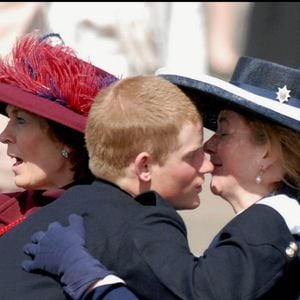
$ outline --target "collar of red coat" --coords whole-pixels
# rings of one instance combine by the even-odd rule
[[[27,191],[12,193],[4,194],[0,194],[0,228],[2,228],[25,217],[29,214],[35,211],[39,208],[44,206],[50,203],[56,199],[64,193],[65,189],[53,189],[55,190],[39,191]]]

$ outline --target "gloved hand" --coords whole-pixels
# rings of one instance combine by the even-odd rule
[[[63,227],[60,223],[54,222],[49,225],[46,232],[40,231],[31,236],[32,243],[26,244],[23,249],[25,253],[31,256],[33,260],[27,260],[22,262],[22,266],[25,271],[30,272],[37,270],[42,270],[58,276],[63,286],[64,291],[74,299],[80,299],[91,284],[114,272],[109,271],[97,260],[91,256],[85,246],[85,231],[82,217],[78,215],[73,214],[69,216],[69,226]]]

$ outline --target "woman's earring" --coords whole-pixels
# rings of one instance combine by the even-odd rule
[[[257,184],[261,184],[263,175],[264,173],[263,166],[260,166],[259,172],[258,176],[256,176],[255,180]]]
[[[66,159],[68,159],[69,155],[69,154],[66,148],[63,148],[61,151],[62,156]]]

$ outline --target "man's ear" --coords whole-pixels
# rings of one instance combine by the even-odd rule
[[[149,153],[145,152],[141,152],[136,156],[134,164],[135,168],[135,171],[140,180],[144,182],[149,182],[151,179],[151,157]]]

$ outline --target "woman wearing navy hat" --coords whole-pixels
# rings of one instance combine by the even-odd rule
[[[10,55],[0,60],[0,92],[1,112],[9,117],[9,121],[6,127],[0,135],[0,142],[7,144],[7,154],[16,161],[12,167],[15,177],[15,184],[26,191],[0,195],[0,236],[21,222],[31,213],[55,200],[69,187],[81,183],[90,183],[94,178],[88,167],[88,155],[85,146],[83,133],[88,112],[94,96],[104,87],[116,80],[114,76],[76,57],[74,50],[64,45],[58,33],[41,36],[34,32],[19,39]]]
[[[254,204],[267,204],[279,212],[288,211],[285,221],[298,241],[300,240],[300,213],[299,209],[300,197],[300,75],[299,69],[295,69],[265,60],[252,57],[241,57],[229,83],[211,77],[195,80],[173,75],[165,75],[168,79],[184,88],[191,88],[202,92],[201,103],[205,127],[216,132],[205,144],[205,151],[210,154],[210,159],[214,166],[210,186],[213,193],[220,196],[230,204],[236,213],[240,214]],[[262,299],[299,299],[300,295],[299,280],[300,265],[299,261],[294,267],[287,271],[286,276],[276,285],[265,294]],[[292,245],[286,252],[292,254],[298,251],[299,245]]]
[[[211,187],[213,192],[228,201],[239,215],[230,222],[234,224],[242,215],[247,214],[249,206],[266,204],[278,211],[284,218],[287,226],[299,241],[300,225],[299,191],[300,187],[300,130],[299,85],[300,71],[257,59],[244,57],[240,60],[230,83],[206,76],[198,80],[171,74],[162,75],[177,85],[197,96],[195,100],[204,112],[204,126],[217,132],[206,142],[205,149],[211,156],[211,161],[215,167],[212,176]],[[75,299],[81,299],[83,287],[89,292],[85,299],[136,299],[129,289],[98,261],[91,257],[85,248],[83,222],[82,217],[70,215],[70,226],[64,227],[57,223],[50,225],[47,232],[39,233],[33,237],[33,243],[25,246],[26,253],[34,256],[33,262],[28,261],[22,266],[28,271],[39,269],[46,270],[54,274],[62,274],[65,291],[76,286],[81,293],[70,295]],[[265,294],[261,299],[299,299],[299,289],[300,263],[297,258],[278,283],[272,287],[273,282],[265,282]],[[291,260],[298,251],[297,243],[291,242],[284,252]],[[60,245],[55,244],[56,251],[51,245],[58,235],[65,237]],[[69,249],[70,261],[63,260],[62,249]],[[217,235],[210,247],[214,247],[221,237]],[[175,262],[174,267],[170,276],[177,276]],[[70,271],[81,268],[81,272],[75,274]],[[278,239],[275,232],[269,239]],[[257,299],[250,295],[244,299]],[[100,279],[94,286],[90,284]],[[50,254],[44,254],[46,249]],[[236,242],[232,237],[232,243]]]

